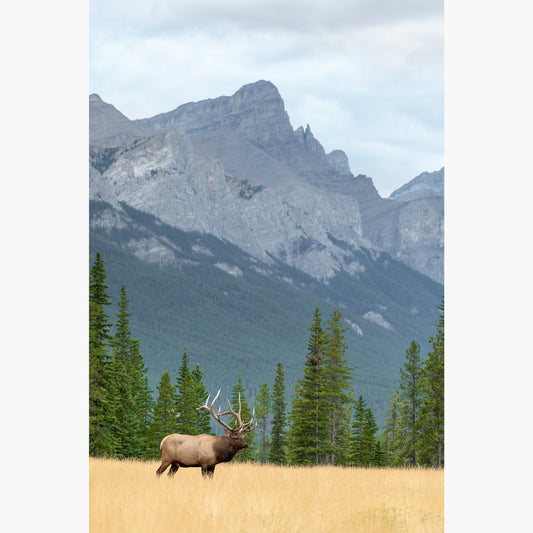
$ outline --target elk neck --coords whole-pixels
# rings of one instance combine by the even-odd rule
[[[227,436],[218,436],[215,442],[214,449],[218,462],[226,462],[231,460],[240,449],[232,438]]]

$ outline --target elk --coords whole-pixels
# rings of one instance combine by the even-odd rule
[[[171,434],[163,438],[160,445],[161,455],[161,464],[155,473],[159,476],[171,465],[168,475],[172,476],[178,471],[179,467],[201,467],[202,476],[212,478],[217,464],[230,461],[239,450],[249,448],[243,436],[257,427],[257,423],[252,427],[255,411],[253,411],[251,420],[244,424],[241,419],[241,401],[239,392],[239,408],[238,413],[234,412],[228,399],[229,410],[221,413],[219,408],[217,415],[214,411],[213,407],[220,393],[220,388],[213,401],[208,405],[210,394],[207,398],[205,405],[200,406],[196,410],[205,409],[209,411],[216,421],[224,427],[225,436],[216,436],[205,434],[195,435]],[[233,428],[223,422],[221,417],[230,414],[238,419]]]

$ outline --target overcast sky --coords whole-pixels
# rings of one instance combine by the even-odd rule
[[[262,79],[271,81],[279,90],[293,127],[308,125],[326,150],[341,149],[347,153],[352,173],[369,175],[381,195],[385,196],[422,172],[439,170],[444,163],[443,1],[438,0],[266,0],[90,0],[89,93],[96,93],[131,119],[145,118],[174,109],[184,103],[233,94],[243,85]]]

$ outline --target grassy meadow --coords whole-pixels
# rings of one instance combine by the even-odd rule
[[[217,465],[213,479],[202,479],[200,468],[180,469],[172,479],[165,474],[158,479],[155,474],[160,462],[90,458],[89,463],[89,516],[91,533],[145,533],[171,531],[202,533],[215,530],[219,533],[260,532],[336,532],[407,532],[444,532],[444,472],[440,470],[406,469],[373,469],[330,467],[278,467],[270,465],[231,463]]]

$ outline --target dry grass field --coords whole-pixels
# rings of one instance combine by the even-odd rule
[[[91,533],[145,533],[171,531],[200,533],[214,531],[218,533],[261,532],[330,532],[334,533],[349,532],[371,533],[376,532],[444,532],[444,474],[442,470],[402,469],[373,469],[326,467],[310,468],[231,463],[218,465],[213,479],[202,479],[200,468],[180,469],[172,479],[165,474],[158,479],[154,473],[160,462],[124,461],[91,458],[89,462],[89,513]]]

